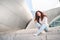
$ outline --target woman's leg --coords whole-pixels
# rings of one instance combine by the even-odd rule
[[[48,33],[48,27],[47,27],[44,29],[46,33],[47,31]]]
[[[46,27],[47,26],[43,24],[37,32],[36,35],[39,35]]]
[[[41,25],[38,23],[36,23],[36,27],[38,28],[39,31]]]

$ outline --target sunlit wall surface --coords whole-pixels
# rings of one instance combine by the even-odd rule
[[[27,26],[29,21],[32,19],[32,15],[30,11],[29,10],[29,9],[25,3],[25,1],[23,0],[0,0],[0,31],[13,30],[14,30],[18,29],[16,30],[21,29],[27,28],[25,27]]]

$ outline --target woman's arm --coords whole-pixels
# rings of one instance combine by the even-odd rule
[[[45,17],[43,19],[43,24],[47,24],[48,23],[48,19],[49,18]]]

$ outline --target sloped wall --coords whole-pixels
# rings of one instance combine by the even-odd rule
[[[48,21],[49,23],[56,17],[60,15],[60,7],[59,7],[57,8],[56,8],[46,11],[48,17]]]
[[[32,15],[29,10],[26,4],[25,4],[24,0],[0,0],[0,30],[7,30],[20,29],[25,28],[27,24],[29,21],[30,20],[32,19]]]

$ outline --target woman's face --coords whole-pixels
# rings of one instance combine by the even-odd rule
[[[37,16],[41,16],[40,12],[37,12]]]

